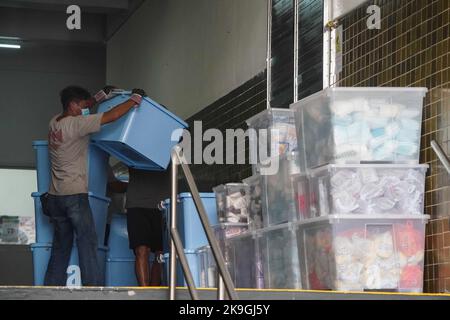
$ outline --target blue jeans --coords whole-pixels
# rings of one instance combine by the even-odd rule
[[[78,195],[60,196],[49,195],[48,206],[51,221],[54,226],[54,237],[50,260],[48,265],[44,284],[47,286],[66,286],[67,276],[67,270],[70,260],[73,244],[74,230],[76,235],[81,276],[82,286],[101,286],[101,274],[97,257],[97,237],[93,218],[89,203],[88,194],[76,194]]]

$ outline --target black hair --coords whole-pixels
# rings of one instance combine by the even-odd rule
[[[69,86],[65,88],[60,92],[60,96],[62,105],[64,111],[67,111],[67,107],[68,108],[70,103],[74,101],[78,102],[82,100],[87,100],[91,98],[91,94],[85,89],[81,87],[77,86]]]

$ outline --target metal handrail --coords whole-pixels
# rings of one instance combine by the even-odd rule
[[[444,166],[447,172],[450,174],[450,162],[448,158],[445,153],[437,142],[433,140],[432,142],[431,140],[431,146],[434,151],[438,157],[441,162]]]
[[[192,197],[214,257],[218,270],[219,277],[218,286],[218,299],[221,300],[225,299],[225,289],[230,300],[237,300],[238,298],[235,288],[221,252],[218,242],[210,226],[209,220],[194,179],[185,158],[181,153],[181,147],[177,145],[172,149],[171,158],[172,162],[171,171],[171,181],[172,185],[171,194],[171,198],[170,233],[171,237],[170,262],[170,273],[169,290],[170,300],[175,300],[176,296],[176,255],[178,255],[187,283],[191,297],[194,301],[199,299],[195,285],[178,231],[176,222],[177,216],[177,204],[178,182],[178,166],[181,165],[182,171],[187,181]]]

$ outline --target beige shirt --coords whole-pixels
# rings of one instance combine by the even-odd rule
[[[102,113],[86,116],[68,116],[58,121],[56,120],[60,115],[55,116],[49,123],[49,153],[51,165],[51,180],[49,193],[53,195],[71,195],[84,193],[88,193],[88,188],[87,159],[89,142],[89,134],[100,131],[101,125]]]

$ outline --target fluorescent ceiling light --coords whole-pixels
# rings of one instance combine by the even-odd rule
[[[22,48],[21,47],[20,45],[12,44],[8,44],[0,43],[0,48],[18,49]]]

